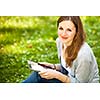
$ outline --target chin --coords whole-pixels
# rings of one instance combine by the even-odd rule
[[[66,46],[70,46],[72,42],[62,41],[62,43],[66,45]]]
[[[61,39],[62,43],[66,44],[68,42],[66,40],[62,40]]]

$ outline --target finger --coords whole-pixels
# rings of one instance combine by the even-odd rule
[[[46,73],[46,71],[42,71],[38,73],[41,74],[41,75]]]
[[[47,80],[48,76],[47,74],[41,74],[40,75],[42,78],[46,78]]]

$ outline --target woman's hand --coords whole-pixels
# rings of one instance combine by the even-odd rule
[[[39,72],[39,73],[41,77],[47,79],[52,79],[57,77],[55,76],[57,76],[59,72],[55,70],[49,69],[46,70],[42,72]]]
[[[50,69],[47,69],[47,70],[40,72],[39,73],[41,77],[47,79],[51,79],[55,78],[63,82],[64,83],[70,83],[70,78],[67,76],[58,71]]]

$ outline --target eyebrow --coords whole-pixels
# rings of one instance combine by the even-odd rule
[[[70,29],[69,27],[65,29],[72,30],[73,30],[72,26]],[[61,26],[57,27],[60,28],[64,28]]]

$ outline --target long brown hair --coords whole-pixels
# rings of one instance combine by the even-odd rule
[[[57,23],[57,27],[58,27],[60,22],[67,20],[68,20],[72,21],[76,28],[76,35],[74,37],[72,44],[66,48],[64,54],[65,60],[67,64],[67,65],[71,67],[72,65],[73,60],[75,60],[75,58],[76,58],[81,47],[84,42],[86,37],[85,33],[83,29],[83,26],[81,20],[79,16],[62,16],[58,19]]]

